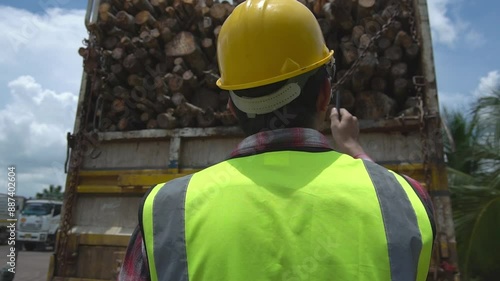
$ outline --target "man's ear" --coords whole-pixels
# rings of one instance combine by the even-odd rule
[[[325,78],[320,88],[320,92],[318,96],[317,103],[317,110],[320,111],[325,111],[327,110],[331,100],[331,85],[328,79],[329,78]]]
[[[235,118],[237,118],[234,108],[234,106],[230,98],[228,99],[227,108]]]

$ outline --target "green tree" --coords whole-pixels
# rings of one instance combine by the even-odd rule
[[[51,185],[47,188],[44,188],[42,192],[36,194],[36,199],[43,199],[58,200],[62,200],[64,195],[64,194],[62,191],[62,186],[58,185],[58,186]]]
[[[458,111],[451,112],[445,111],[445,118],[451,139],[445,139],[445,152],[448,163],[448,170],[449,184],[452,195],[452,201],[460,268],[464,280],[497,280],[500,273],[500,211],[500,89],[478,99],[470,113]]]

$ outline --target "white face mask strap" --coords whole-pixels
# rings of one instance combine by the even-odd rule
[[[309,77],[315,74],[319,69],[315,69],[302,75],[289,79],[286,85],[282,87],[273,93],[272,94],[253,98],[237,96],[233,91],[229,91],[232,102],[240,111],[247,113],[248,118],[255,118],[256,114],[264,114],[272,112],[284,106],[297,98],[300,94]]]

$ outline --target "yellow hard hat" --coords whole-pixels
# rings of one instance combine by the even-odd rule
[[[296,0],[247,0],[236,7],[224,23],[219,34],[217,46],[218,62],[221,76],[216,83],[221,89],[236,90],[251,88],[270,84],[303,74],[329,62],[334,54],[327,47],[321,29],[313,13],[305,6]]]

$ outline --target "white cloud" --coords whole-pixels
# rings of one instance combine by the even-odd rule
[[[65,158],[66,141],[65,137],[67,132],[72,130],[76,109],[77,95],[70,93],[57,93],[51,90],[45,89],[30,76],[21,76],[8,84],[12,101],[6,107],[0,111],[0,155],[5,156],[0,159],[0,166],[17,165],[19,186],[18,193],[27,196],[33,196],[38,191],[50,184],[64,184],[63,165]]]
[[[78,48],[83,46],[82,40],[88,37],[84,22],[85,10],[72,10],[57,8],[46,9],[43,14],[37,14],[21,9],[0,5],[0,33],[3,38],[0,43],[0,90],[6,91],[7,83],[23,75],[29,75],[42,82],[44,86],[57,92],[70,91],[78,91],[82,72],[82,59],[78,54]],[[5,100],[0,95],[0,101]],[[59,4],[65,4],[59,0]]]
[[[82,59],[78,54],[78,48],[83,46],[82,40],[88,37],[84,22],[85,11],[64,9],[64,5],[68,4],[69,0],[55,0],[41,13],[32,13],[26,10],[0,5],[0,33],[4,35],[0,43],[0,110],[0,168],[4,169],[9,165],[17,165],[18,185],[17,194],[32,197],[50,184],[63,185],[65,180],[64,165],[66,154],[66,132],[72,132],[82,71]],[[0,186],[6,186],[4,177],[0,177]]]
[[[476,30],[471,27],[469,22],[459,17],[457,13],[453,14],[451,10],[461,4],[461,1],[453,0],[428,0],[428,9],[430,20],[433,39],[437,42],[451,47],[455,46],[458,42],[463,42],[472,47],[478,47],[484,44],[486,40],[484,36]]]
[[[467,94],[456,92],[439,92],[439,103],[442,108],[446,108],[449,110],[460,110],[464,111],[469,112],[470,108],[470,106],[472,103],[474,99],[472,95],[471,94]]]
[[[446,108],[453,110],[462,110],[468,112],[472,109],[471,106],[476,100],[479,97],[490,94],[492,90],[498,89],[500,86],[500,71],[495,70],[489,72],[486,76],[480,77],[478,85],[474,91],[468,93],[460,92],[439,92],[439,100],[441,107]]]
[[[478,97],[490,94],[493,90],[496,90],[499,86],[500,88],[500,72],[497,70],[493,70],[495,71],[491,71],[485,76],[480,78],[478,87],[475,89],[474,94],[477,98]]]

